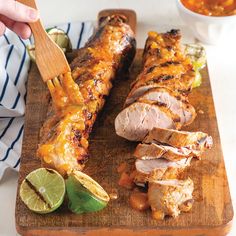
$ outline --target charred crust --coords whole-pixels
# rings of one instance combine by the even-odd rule
[[[181,63],[177,61],[168,61],[159,65],[161,66],[159,67],[166,67],[170,65],[178,65]]]
[[[166,46],[166,48],[169,52],[170,51],[174,48],[171,46]]]
[[[178,29],[173,29],[169,31],[165,34],[170,36],[173,37],[177,38],[175,37],[179,38],[178,37],[180,38],[181,37],[180,30]]]
[[[150,73],[158,66],[153,66],[149,68],[148,68],[146,73]]]
[[[177,100],[181,100],[181,96],[179,95],[177,95],[176,98]]]
[[[86,163],[88,161],[89,157],[89,155],[87,154],[83,154],[82,156],[81,154],[79,158],[81,159],[77,159],[78,164],[82,165]]]
[[[162,102],[155,102],[155,106],[156,105],[163,107],[167,107],[167,104]]]
[[[181,121],[180,117],[176,117],[174,119],[173,117],[173,121],[176,123],[179,123]]]
[[[151,80],[154,82],[160,82],[170,80],[174,78],[174,76],[172,75],[161,75],[157,77],[155,77]]]
[[[75,141],[79,141],[81,139],[82,135],[80,130],[73,130],[74,136],[74,138],[77,140]]]

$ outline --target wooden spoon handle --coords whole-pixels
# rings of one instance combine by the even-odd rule
[[[37,20],[38,21],[32,23],[28,23],[31,29],[34,36],[35,44],[37,44],[37,42],[41,41],[43,37],[44,38],[48,36],[47,35],[46,31],[45,31],[41,21],[40,20],[41,19]],[[36,9],[37,9],[37,6],[35,0],[16,0],[19,2],[23,4],[33,8]]]

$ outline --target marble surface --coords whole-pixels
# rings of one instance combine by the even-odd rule
[[[148,30],[165,30],[173,27],[183,29],[184,41],[192,42],[194,39],[188,28],[181,20],[178,14],[175,4],[175,0],[85,0],[69,0],[67,1],[61,0],[59,5],[57,0],[37,0],[42,19],[46,26],[50,26],[70,21],[87,20],[91,20],[95,21],[98,11],[105,8],[129,8],[135,10],[138,18],[137,35],[138,47],[143,47]],[[214,46],[205,45],[207,52],[207,56],[210,76],[218,122],[222,145],[234,208],[236,205],[236,191],[234,183],[236,176],[236,160],[234,147],[236,147],[236,94],[235,90],[236,86],[236,60],[235,62],[236,48],[235,39],[230,41],[222,45]],[[15,221],[14,217],[17,180],[18,174],[9,169],[0,183],[0,236],[12,236],[17,235],[15,228]],[[236,236],[236,223],[234,220],[233,228],[229,236]]]

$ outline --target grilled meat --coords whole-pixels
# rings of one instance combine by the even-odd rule
[[[136,148],[134,154],[136,158],[135,165],[136,169],[134,179],[135,184],[141,186],[146,187],[148,181],[148,199],[155,219],[163,219],[167,215],[175,217],[179,215],[181,211],[189,211],[192,206],[193,183],[191,179],[183,180],[178,180],[180,174],[190,163],[193,157],[200,157],[203,151],[212,147],[212,138],[203,132],[194,132],[178,131],[182,126],[191,124],[197,115],[194,108],[188,101],[187,95],[190,91],[195,78],[195,73],[192,65],[189,59],[181,52],[180,43],[180,34],[178,30],[172,30],[164,34],[160,34],[150,31],[145,47],[143,55],[143,66],[142,71],[131,85],[131,89],[125,102],[125,107],[118,115],[115,120],[115,128],[118,135],[129,140],[138,141],[142,141]]]
[[[181,211],[185,212],[189,211],[192,207],[193,201],[192,193],[194,188],[193,181],[189,178],[186,180],[176,180],[178,179],[159,181],[154,181],[149,183],[148,194],[148,200],[152,210],[154,219],[163,220],[165,216],[169,216],[176,217],[180,214]]]
[[[53,100],[54,106],[50,113],[41,130],[41,141],[37,153],[44,164],[53,168],[64,174],[68,173],[73,169],[81,170],[88,157],[88,138],[98,113],[102,108],[105,102],[105,98],[110,92],[112,85],[112,81],[117,73],[121,70],[126,70],[131,63],[135,54],[135,42],[134,35],[130,27],[124,21],[123,17],[118,15],[114,15],[103,20],[98,29],[90,39],[83,49],[78,50],[78,56],[71,62],[72,77],[66,75],[62,80],[62,85],[67,94],[60,93],[57,89]]]
[[[179,30],[171,30],[170,32],[159,34],[155,32],[150,32],[148,38],[147,38],[143,56],[143,70],[136,80],[132,85],[132,88],[128,96],[128,99],[132,97],[137,89],[144,86],[157,87],[166,87],[173,91],[177,91],[183,93],[187,93],[191,90],[195,75],[192,65],[189,59],[183,54],[181,50],[180,43],[181,36]]]
[[[186,167],[190,165],[191,159],[192,158],[186,158],[175,162],[169,161],[163,158],[158,158],[160,159],[147,160],[143,160],[137,159],[135,163],[136,170],[136,174],[134,180],[135,183],[138,184],[147,182],[151,181],[167,179],[176,179],[179,175]]]
[[[188,101],[186,97],[182,95],[177,92],[175,92],[163,87],[158,87],[149,90],[142,95],[138,99],[139,102],[144,102],[148,100],[149,101],[154,104],[161,104],[161,105],[166,107],[171,110],[171,112],[179,116],[181,125],[186,125],[192,123],[192,122],[196,116],[196,113],[194,108]]]
[[[178,161],[182,159],[193,157],[196,155],[194,151],[194,154],[190,149],[182,147],[183,148],[178,148],[166,145],[161,145],[154,143],[147,144],[143,143],[140,143],[136,148],[134,153],[134,157],[144,160],[149,160],[161,158],[164,158],[170,161]]]
[[[156,127],[180,129],[184,125],[190,124],[194,119],[196,115],[194,108],[189,103],[184,94],[190,91],[195,77],[195,73],[192,65],[189,59],[181,52],[180,43],[180,33],[176,30],[171,30],[170,32],[159,34],[150,31],[145,47],[143,57],[143,67],[142,71],[131,86],[131,90],[126,100],[127,107],[117,115],[115,122],[115,128],[118,135],[127,139],[139,141],[143,139],[145,134],[153,128]]]
[[[205,133],[201,132],[195,132],[179,131],[171,129],[157,128],[157,127],[153,129],[152,129],[142,142],[147,143],[151,143],[155,142],[158,143],[165,144],[178,148],[184,148],[182,147],[189,149],[196,157],[200,157],[200,156],[206,149],[210,149],[212,146],[213,140],[212,142],[212,137]]]
[[[145,102],[136,102],[127,107],[122,111],[118,115],[115,120],[115,127],[117,135],[118,135],[132,141],[142,141],[151,129],[155,127],[174,128],[178,128],[180,125],[180,117],[174,114],[167,108],[158,104],[153,104],[147,101]]]

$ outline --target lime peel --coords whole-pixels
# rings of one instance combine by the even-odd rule
[[[184,51],[185,55],[189,58],[193,66],[193,68],[195,72],[195,79],[192,85],[192,88],[195,88],[200,86],[202,82],[202,77],[200,71],[200,70],[204,68],[206,64],[206,52],[203,46],[202,46],[198,44],[186,44],[184,47]]]
[[[63,177],[59,173],[54,170],[45,168],[40,168],[35,170],[28,174],[21,184],[20,189],[20,198],[26,205],[29,209],[37,213],[46,214],[44,213],[49,213],[57,209],[62,203],[64,199],[65,193],[65,183]]]
[[[62,30],[57,28],[49,28],[51,29],[47,29],[46,31],[52,40],[62,49],[64,53],[67,52],[71,51],[72,49],[71,41],[70,40],[66,33]],[[27,51],[29,55],[31,60],[35,62],[35,45],[27,45]]]
[[[108,194],[105,191],[97,182],[87,175],[79,171],[73,171],[69,176],[67,180],[66,181],[66,187],[67,193],[69,200],[69,209],[73,212],[77,214],[79,214],[89,212],[93,212],[101,210],[107,205],[110,199]]]

